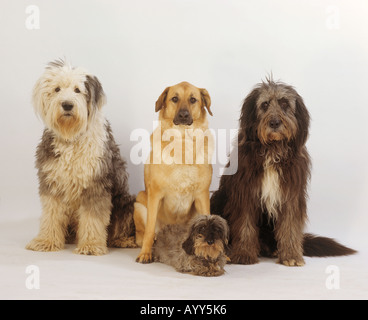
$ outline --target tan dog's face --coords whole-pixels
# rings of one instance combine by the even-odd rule
[[[162,115],[164,119],[172,120],[174,125],[183,125],[190,126],[196,121],[205,119],[206,112],[204,108],[207,108],[209,114],[213,115],[210,109],[211,101],[210,97],[206,89],[201,89],[194,86],[187,82],[183,82],[165,89],[156,102],[156,112],[161,111]]]

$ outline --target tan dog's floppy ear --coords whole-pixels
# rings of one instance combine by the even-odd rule
[[[211,99],[207,90],[205,89],[200,89],[202,100],[204,105],[207,109],[208,113],[212,116],[213,115],[210,109],[211,103]]]
[[[167,87],[162,93],[159,97],[157,101],[156,100],[155,108],[155,112],[157,112],[161,110],[164,105],[164,104],[166,100],[167,95],[170,88],[171,87]]]

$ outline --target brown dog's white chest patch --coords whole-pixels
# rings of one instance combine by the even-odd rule
[[[280,178],[280,174],[278,170],[274,166],[271,159],[267,159],[264,164],[264,175],[262,181],[261,202],[262,208],[267,209],[270,218],[277,219],[278,210],[281,205],[281,201]]]

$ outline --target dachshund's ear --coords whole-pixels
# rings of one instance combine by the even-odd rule
[[[161,110],[164,106],[168,92],[170,88],[171,87],[167,87],[162,93],[159,97],[157,101],[156,100],[155,108],[155,112],[157,112]]]
[[[300,97],[297,93],[295,114],[298,124],[298,130],[296,138],[296,144],[300,147],[301,147],[305,144],[308,137],[310,118],[309,112],[308,111],[301,96]]]
[[[212,116],[213,115],[211,109],[210,110],[211,103],[211,99],[207,90],[205,89],[200,89],[203,105],[203,106],[207,108],[208,113]]]
[[[185,252],[189,255],[193,255],[194,253],[194,243],[193,238],[190,233],[188,238],[183,242],[182,247]]]

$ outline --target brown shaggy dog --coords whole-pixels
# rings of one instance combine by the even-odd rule
[[[325,256],[353,254],[355,251],[341,245],[330,239],[303,233],[307,218],[307,186],[310,176],[310,159],[305,145],[308,135],[310,117],[302,98],[291,86],[271,80],[260,84],[246,97],[241,111],[238,144],[238,171],[233,175],[222,175],[219,190],[214,193],[211,199],[211,214],[221,214],[229,222],[232,251],[230,257],[232,263],[247,264],[257,263],[259,255],[269,256],[277,255],[279,263],[289,266],[304,266],[303,254],[307,256]]]
[[[228,243],[229,229],[226,220],[216,215],[201,215],[193,218],[189,223],[183,224],[172,224],[165,227],[158,233],[156,242],[153,247],[153,252],[154,260],[160,262],[173,266],[179,272],[202,276],[219,276],[223,274],[227,259],[226,252]]]

